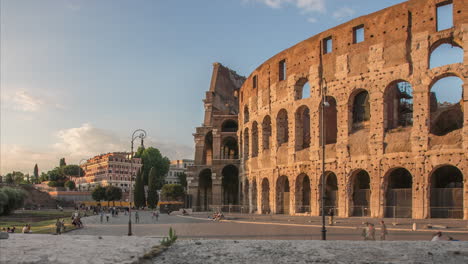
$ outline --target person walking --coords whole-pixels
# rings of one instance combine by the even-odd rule
[[[159,212],[157,209],[155,212],[156,221],[158,221],[159,216]]]
[[[59,218],[58,217],[55,226],[56,224],[56,234],[59,235],[61,234],[61,226],[62,224]]]
[[[100,216],[100,222],[102,225],[104,217],[104,213],[101,209]]]
[[[333,217],[334,219],[334,209],[332,208],[330,208],[328,213],[329,217],[329,221],[328,221],[330,226],[332,226],[334,222],[333,219],[334,221]]]
[[[368,227],[368,223],[366,223],[368,222],[364,223],[364,227],[362,227],[361,234],[361,235],[363,238],[363,240],[367,240]]]
[[[135,223],[139,223],[139,215],[138,211],[135,211]]]
[[[383,240],[381,241],[386,240],[386,236],[388,235],[388,231],[386,225],[383,220],[379,223],[381,224],[381,228],[380,239]]]
[[[375,241],[375,229],[374,224],[369,223],[368,226],[367,240],[370,240]]]
[[[109,222],[110,214],[108,211],[106,214],[106,222]]]

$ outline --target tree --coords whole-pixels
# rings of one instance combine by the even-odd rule
[[[0,190],[0,215],[7,215],[16,209],[17,209],[23,206],[24,200],[26,193],[21,189],[12,188],[8,187],[1,187]]]
[[[42,172],[40,178],[39,177],[39,182],[49,181],[48,180],[48,174],[44,172]]]
[[[59,167],[62,167],[66,166],[65,158],[61,158],[59,163]]]
[[[141,158],[143,164],[142,168],[143,172],[143,179],[144,185],[148,185],[149,181],[148,180],[149,171],[153,166],[156,170],[159,180],[158,181],[158,189],[160,189],[164,182],[164,178],[168,171],[169,171],[170,161],[167,157],[163,156],[157,148],[150,147],[146,148],[140,147],[135,155],[136,158]]]
[[[145,195],[144,190],[143,175],[142,170],[139,170],[135,181],[134,196],[134,204],[136,208],[144,207],[146,203],[145,202]]]
[[[34,169],[34,176],[33,174],[34,178],[34,183],[36,183],[36,185],[39,181],[39,171],[38,166],[39,165],[35,164]]]
[[[62,169],[63,174],[67,176],[77,177],[82,176],[80,177],[84,176],[85,172],[84,171],[80,166],[76,165],[65,165]]]
[[[14,182],[14,178],[12,173],[8,173],[5,177],[5,182],[8,184],[13,184]]]
[[[115,203],[114,201],[121,200],[122,198],[122,192],[121,188],[114,186],[110,186],[110,185],[105,188],[105,200],[108,201],[108,207],[110,201],[113,201],[113,204],[115,207]]]
[[[179,173],[177,173],[177,176],[180,183],[184,188],[187,188],[187,175],[183,172]]]
[[[149,175],[149,181],[147,199],[148,206],[153,209],[157,207],[158,199],[157,186],[158,188],[158,179],[157,175],[156,170],[153,166],[150,170]]]
[[[76,187],[76,185],[74,181],[66,181],[64,185],[66,187],[70,189],[71,190],[75,189]]]
[[[95,201],[99,201],[98,202],[106,199],[106,189],[99,185],[92,191],[92,197]]]
[[[166,184],[162,187],[161,192],[162,196],[166,197],[166,199],[171,200],[178,200],[184,196],[185,192],[181,184]]]

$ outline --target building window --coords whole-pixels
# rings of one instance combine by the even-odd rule
[[[332,47],[333,49],[332,42],[332,37],[330,37],[332,36],[328,37],[324,39],[323,40],[323,54],[327,54],[332,52]]]
[[[437,31],[448,29],[453,27],[453,5],[452,1],[447,1],[437,5],[437,12],[436,17],[437,15]]]
[[[353,43],[359,43],[364,41],[364,25],[360,25],[353,28]]]
[[[281,60],[279,63],[279,81],[285,80],[286,78],[286,60]]]
[[[257,88],[257,75],[253,76],[252,83],[253,81],[253,87],[254,89]]]

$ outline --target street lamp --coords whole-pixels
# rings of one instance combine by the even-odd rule
[[[132,191],[133,171],[133,148],[134,140],[138,138],[142,139],[141,140],[141,144],[143,145],[143,141],[146,136],[146,131],[145,131],[141,129],[138,129],[133,132],[131,142],[131,146],[130,167],[130,176],[129,197],[129,213],[128,232],[128,236],[132,236],[131,217],[131,213],[132,195]]]
[[[321,238],[322,240],[326,240],[326,233],[327,231],[325,225],[325,197],[326,199],[325,190],[325,148],[326,144],[325,135],[326,135],[325,130],[324,114],[325,108],[329,105],[326,101],[326,81],[324,77],[322,84],[321,82],[321,86],[322,99],[321,104],[321,133],[322,155],[322,168],[321,187],[321,191],[322,195],[321,200],[322,227],[321,234]]]

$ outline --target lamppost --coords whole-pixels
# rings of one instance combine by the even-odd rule
[[[142,139],[141,140],[141,144],[143,145],[143,141],[146,136],[146,131],[145,131],[141,129],[138,129],[133,132],[131,142],[131,146],[130,167],[130,176],[129,197],[129,213],[128,232],[128,236],[132,235],[131,219],[131,215],[132,195],[132,191],[133,171],[133,148],[134,140],[138,138]]]
[[[325,190],[325,150],[326,145],[325,134],[326,136],[325,129],[324,115],[325,107],[329,106],[327,101],[326,103],[326,82],[325,78],[323,78],[323,82],[321,84],[322,101],[321,102],[321,133],[322,155],[322,168],[321,187],[321,191],[322,195],[321,200],[322,227],[321,234],[321,238],[322,240],[326,240],[326,233],[327,231],[325,225],[325,197],[326,199]]]

